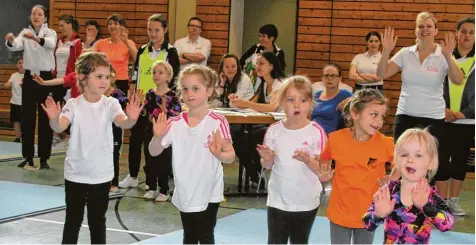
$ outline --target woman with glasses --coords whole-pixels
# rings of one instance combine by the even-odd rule
[[[349,78],[355,81],[355,89],[358,90],[366,88],[372,88],[380,90],[384,89],[383,88],[383,82],[382,78],[376,75],[377,67],[380,61],[382,55],[379,50],[381,39],[380,33],[374,31],[370,31],[366,36],[367,51],[365,53],[357,54],[353,59],[350,66],[349,74]]]
[[[338,86],[342,79],[342,73],[339,67],[336,64],[330,63],[323,68],[323,73],[322,78],[325,88],[323,91],[317,91],[314,95],[315,104],[311,116],[312,120],[320,124],[324,129],[327,135],[336,130],[342,125],[342,118],[341,113],[347,101],[353,94],[346,90],[340,90]]]

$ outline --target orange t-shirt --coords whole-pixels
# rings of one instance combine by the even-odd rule
[[[320,160],[335,160],[335,172],[332,184],[332,189],[327,210],[327,216],[329,220],[338,225],[350,228],[365,228],[361,219],[372,203],[373,196],[379,188],[377,180],[386,174],[385,167],[385,162],[393,162],[394,148],[394,142],[392,137],[387,137],[378,132],[366,142],[358,142],[352,138],[351,130],[348,128],[330,133],[326,146],[320,156]]]
[[[111,42],[110,38],[105,38],[107,39],[102,39],[96,42],[94,46],[98,52],[105,53],[109,61],[116,72],[116,80],[128,80],[129,78],[128,66],[130,53],[128,48],[126,44],[122,42],[114,43]],[[132,41],[128,40],[132,46],[136,44]]]

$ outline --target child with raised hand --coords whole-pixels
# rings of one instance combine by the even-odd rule
[[[208,109],[207,102],[212,101],[216,95],[216,88],[218,84],[218,75],[208,67],[199,65],[192,65],[181,71],[177,81],[177,90],[182,100],[189,108],[188,112],[182,112],[179,116],[166,119],[166,115],[163,111],[153,123],[154,136],[149,145],[150,154],[157,157],[165,148],[172,146],[173,151],[172,160],[175,188],[172,202],[180,211],[184,233],[183,244],[215,244],[214,229],[216,224],[217,214],[220,202],[224,199],[223,193],[224,189],[223,170],[221,163],[231,163],[236,159],[231,140],[229,125],[225,117],[217,114]]]
[[[105,214],[108,207],[110,184],[114,176],[113,165],[113,134],[111,125],[114,121],[120,128],[129,128],[134,125],[142,109],[140,105],[141,101],[135,94],[131,96],[126,108],[126,114],[122,109],[117,99],[104,96],[110,85],[112,68],[105,55],[95,52],[86,52],[79,57],[76,66],[79,86],[83,90],[83,94],[76,98],[68,100],[63,109],[50,96],[42,106],[48,117],[51,128],[58,133],[62,132],[71,124],[71,136],[64,167],[65,187],[66,215],[62,243],[67,244],[77,243],[79,232],[83,218],[85,204],[88,210],[88,223],[91,234],[91,243],[106,244],[106,219]]]
[[[169,190],[168,179],[172,158],[172,147],[165,148],[162,153],[155,157],[150,156],[148,146],[154,135],[152,121],[158,118],[159,114],[163,112],[166,113],[167,118],[178,116],[182,110],[180,102],[175,92],[169,88],[168,84],[173,77],[173,68],[169,63],[159,60],[152,65],[153,80],[157,87],[147,91],[144,109],[149,119],[146,125],[144,141],[145,149],[144,148],[145,162],[146,185],[150,188],[144,196],[145,199],[149,199],[157,201],[167,201],[169,197]],[[160,189],[161,190],[157,191],[157,182]]]
[[[429,186],[428,182],[435,176],[438,167],[437,141],[427,130],[416,128],[406,129],[397,141],[395,149],[395,166],[402,178],[397,181],[392,181],[378,190],[374,196],[372,204],[363,218],[363,223],[368,230],[375,230],[379,224],[384,223],[384,244],[429,244],[432,226],[443,232],[448,231],[454,226],[454,217],[451,213],[446,203],[438,193],[434,186]]]
[[[16,67],[18,71],[12,74],[9,79],[5,84],[4,82],[4,87],[7,88],[11,87],[12,91],[11,92],[12,96],[10,102],[10,121],[13,123],[15,135],[15,139],[14,142],[21,143],[21,128],[22,106],[22,86],[24,75],[23,58],[19,57],[16,61]]]
[[[330,133],[325,147],[318,160],[312,159],[310,165],[317,169],[321,164],[329,165],[333,159],[335,163],[335,171],[332,183],[332,191],[328,202],[327,215],[330,221],[330,236],[332,244],[350,244],[352,239],[354,244],[372,244],[375,232],[364,229],[362,218],[372,201],[373,194],[379,189],[378,181],[386,176],[385,162],[392,162],[394,150],[393,138],[384,136],[379,130],[383,124],[387,109],[385,97],[375,89],[361,89],[351,98],[344,112],[350,127]],[[398,178],[393,171],[390,179]]]
[[[267,206],[268,218],[268,244],[287,244],[289,239],[292,244],[307,244],[312,226],[320,203],[319,200],[322,189],[321,183],[329,180],[331,176],[330,167],[326,170],[309,168],[310,158],[319,155],[323,149],[327,138],[325,132],[320,125],[309,120],[313,104],[311,82],[304,76],[292,76],[286,80],[279,93],[279,107],[285,111],[286,118],[269,126],[266,132],[263,145],[258,145],[257,150],[261,157],[262,166],[271,170],[271,176],[269,181]]]

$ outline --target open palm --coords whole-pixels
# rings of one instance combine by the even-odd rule
[[[395,48],[398,38],[398,36],[395,36],[395,30],[391,27],[386,27],[383,36],[381,33],[382,39],[382,48],[385,50],[391,51],[392,50]]]
[[[219,130],[215,130],[217,131],[212,132],[212,137],[209,141],[208,144],[210,152],[216,157],[218,158],[220,155],[222,151],[222,139],[221,134]]]
[[[142,103],[143,99],[143,95],[141,90],[138,90],[137,93],[130,93],[128,105],[127,103],[126,108],[126,113],[129,118],[133,120],[137,120],[145,104]]]
[[[168,131],[170,127],[170,124],[167,123],[167,117],[165,113],[163,112],[158,115],[157,119],[152,119],[153,126],[153,130],[154,136],[162,137],[167,134]]]
[[[51,96],[48,96],[44,104],[41,104],[41,105],[43,109],[46,113],[49,119],[52,120],[59,118],[61,111],[61,109],[60,102],[55,103],[55,102]]]
[[[394,209],[395,205],[395,199],[391,199],[390,191],[387,184],[386,186],[381,187],[378,191],[374,196],[374,203],[375,211],[377,216],[383,218],[391,214]]]

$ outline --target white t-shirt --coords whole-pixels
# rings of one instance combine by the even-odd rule
[[[370,55],[367,50],[367,52],[359,54],[356,55],[353,59],[350,66],[355,65],[358,73],[367,74],[376,74],[378,65],[380,61],[381,57],[381,52],[376,53],[378,54]],[[368,83],[361,84],[357,82],[357,84],[368,86],[383,85],[383,80],[381,80],[376,82]]]
[[[205,60],[200,63],[200,65],[202,65],[206,66],[207,64],[207,59],[209,58],[211,51],[211,43],[209,40],[199,36],[197,40],[193,43],[189,38],[189,36],[186,36],[186,37],[179,39],[173,45],[177,50],[177,51],[180,57],[182,53],[200,53],[205,56]],[[191,64],[181,65],[181,69],[183,69],[189,66],[194,63],[189,63]]]
[[[24,74],[21,74],[17,72],[16,72],[12,74],[9,80],[10,82],[11,80],[12,96],[10,102],[11,104],[18,105],[22,105],[22,89],[21,84],[24,77]]]
[[[172,146],[172,162],[175,187],[172,202],[181,212],[197,212],[204,211],[207,207],[209,203],[219,203],[224,199],[223,192],[224,191],[223,170],[220,160],[215,157],[208,148],[208,141],[212,138],[212,133],[216,130],[220,130],[222,137],[231,140],[229,125],[225,117],[216,113],[209,111],[208,115],[195,127],[188,126],[188,112],[182,112],[179,116],[170,118],[167,123],[171,124],[169,131],[162,139],[161,143],[163,147],[167,147]]]
[[[443,96],[443,83],[449,67],[446,60],[441,52],[441,48],[438,44],[435,52],[430,55],[424,60],[423,64],[420,64],[419,58],[417,50],[417,45],[403,48],[397,52],[391,60],[402,70],[402,86],[396,114],[397,115],[403,114],[416,117],[422,117],[436,119],[443,119],[445,116],[445,102]]]
[[[322,189],[322,185],[318,176],[308,168],[306,164],[293,158],[293,155],[296,150],[303,150],[307,152],[312,156],[319,155],[323,149],[325,145],[327,137],[323,128],[315,122],[311,122],[306,126],[300,129],[292,130],[285,128],[281,120],[268,128],[264,138],[264,144],[273,150],[276,154],[271,171],[271,176],[269,181],[267,206],[273,207],[281,210],[295,212],[313,210],[319,206],[319,200]]]
[[[272,87],[272,91],[268,94],[266,95],[267,88],[267,84],[266,82],[263,84],[265,93],[265,102],[267,103],[271,103],[272,99],[273,96],[277,94],[274,92],[276,92],[280,90],[283,84],[282,80],[276,79],[273,82]]]
[[[67,118],[71,123],[71,136],[65,160],[64,173],[65,179],[73,182],[91,184],[97,184],[111,181],[114,175],[113,158],[113,141],[112,124],[118,115],[125,115],[117,99],[104,96],[97,103],[89,103],[82,95],[76,98],[68,100],[62,110],[61,115]]]
[[[57,78],[61,78],[65,76],[66,70],[67,65],[70,54],[70,47],[75,44],[73,44],[73,41],[68,41],[63,43],[60,38],[58,42],[58,44],[55,55],[56,57],[56,66]]]

